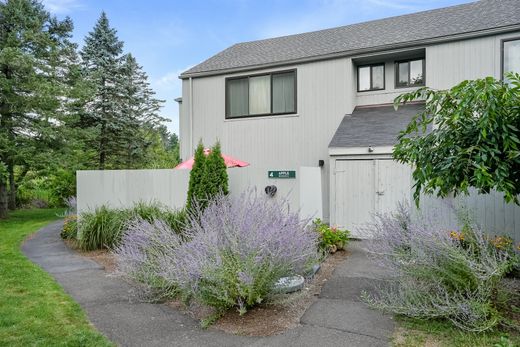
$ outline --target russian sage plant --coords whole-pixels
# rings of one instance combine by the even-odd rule
[[[120,244],[113,251],[117,264],[117,273],[122,276],[131,280],[138,285],[147,299],[159,300],[165,298],[169,298],[173,297],[177,294],[176,287],[172,282],[168,282],[159,274],[163,272],[160,261],[164,255],[175,251],[183,241],[179,233],[175,232],[171,229],[170,225],[160,220],[147,220],[140,217],[128,223],[126,229],[123,233]]]
[[[175,244],[170,252],[163,252],[160,257],[161,277],[177,286],[185,296],[214,307],[218,313],[235,306],[242,315],[250,307],[263,301],[272,291],[273,285],[280,277],[307,271],[317,259],[317,234],[306,226],[309,221],[301,220],[297,211],[290,211],[287,202],[257,195],[256,191],[250,190],[237,197],[219,194],[203,209],[195,207],[189,218],[189,222],[184,234],[187,242]]]
[[[500,323],[501,317],[493,302],[493,297],[503,277],[511,270],[518,258],[494,246],[487,235],[477,226],[466,222],[460,231],[448,230],[439,226],[434,215],[425,216],[419,221],[411,216],[408,207],[401,205],[396,213],[376,216],[376,222],[369,227],[375,238],[370,242],[369,253],[394,276],[389,283],[374,294],[363,293],[364,300],[371,306],[393,313],[420,319],[447,319],[461,329],[478,332],[488,330]]]

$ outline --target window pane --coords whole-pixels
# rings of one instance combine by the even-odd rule
[[[250,77],[249,82],[249,113],[253,115],[254,114],[267,114],[271,112],[270,97],[271,99],[270,86],[270,74],[265,76]]]
[[[362,67],[358,68],[358,85],[359,91],[371,90],[370,89],[370,67],[368,66],[366,67]]]
[[[288,72],[290,73],[274,74],[272,75],[273,95],[273,113],[284,113],[295,112],[295,72]]]
[[[409,69],[409,65],[408,61],[403,63],[399,63],[398,66],[398,81],[397,85],[400,86],[406,86],[408,85]]]
[[[383,65],[379,65],[377,66],[373,66],[372,69],[372,89],[384,89],[384,67]]]
[[[248,115],[248,78],[239,79],[227,80],[227,97],[228,116],[235,117],[244,116]]]
[[[514,41],[508,41],[504,42],[504,54],[503,59],[504,73],[513,72],[520,73],[520,40],[516,40]]]
[[[410,84],[413,85],[421,85],[424,83],[423,76],[423,60],[416,60],[410,62]]]

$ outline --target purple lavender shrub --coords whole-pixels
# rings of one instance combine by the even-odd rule
[[[368,248],[370,254],[394,276],[389,285],[382,287],[374,294],[363,293],[364,300],[371,306],[389,312],[419,319],[447,319],[456,326],[464,330],[479,332],[491,329],[500,323],[502,318],[500,314],[495,308],[493,298],[501,281],[519,259],[494,246],[487,235],[476,225],[471,224],[467,218],[459,231],[444,229],[434,214],[416,216],[412,217],[407,206],[400,205],[396,213],[376,216],[376,222],[368,227],[374,237]]]
[[[117,264],[117,273],[122,276],[131,280],[139,286],[146,298],[151,298],[155,300],[176,296],[177,292],[175,284],[166,280],[159,274],[163,272],[159,260],[166,254],[174,253],[182,242],[182,238],[178,233],[173,231],[168,224],[160,220],[149,221],[141,218],[137,218],[130,222],[123,234],[120,244],[113,251]]]
[[[203,211],[196,208],[189,218],[189,226],[184,232],[188,241],[180,244],[176,243],[174,251],[161,253],[159,261],[162,271],[160,275],[167,281],[176,284],[185,295],[210,306],[221,312],[232,307],[237,307],[241,313],[245,313],[248,308],[264,301],[271,292],[274,284],[280,277],[303,272],[312,266],[317,258],[317,235],[311,229],[306,227],[308,221],[299,219],[299,213],[290,211],[287,202],[256,195],[256,191],[250,190],[236,197],[219,194]]]

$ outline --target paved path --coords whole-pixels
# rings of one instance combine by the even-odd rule
[[[56,222],[42,229],[22,246],[23,252],[32,260],[52,275],[63,287],[86,311],[89,318],[96,328],[117,344],[123,346],[318,346],[387,346],[394,326],[392,319],[368,308],[358,300],[361,289],[368,288],[382,275],[379,269],[370,265],[358,242],[354,242],[348,247],[351,254],[346,261],[337,267],[332,277],[325,285],[319,298],[303,315],[300,326],[280,335],[260,338],[229,335],[223,332],[200,329],[197,321],[165,305],[136,302],[131,300],[132,288],[123,281],[107,275],[101,266],[91,260],[77,254],[64,245],[59,235],[62,223]]]

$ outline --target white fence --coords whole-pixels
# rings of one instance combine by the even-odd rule
[[[506,203],[501,192],[492,191],[490,194],[479,194],[474,190],[467,196],[459,196],[456,198],[449,198],[441,200],[430,196],[423,196],[421,199],[421,210],[430,212],[443,223],[440,223],[448,228],[460,227],[455,211],[464,209],[468,211],[472,220],[483,228],[487,232],[493,235],[506,235],[512,237],[516,242],[520,242],[520,206],[510,203]]]
[[[130,207],[136,203],[142,201],[146,202],[155,201],[175,209],[182,208],[186,202],[190,170],[185,170],[160,169],[162,170],[107,170],[77,171],[77,202],[78,214],[93,209],[102,205],[113,207]],[[276,198],[288,198],[291,207],[296,209],[300,208],[303,215],[321,217],[321,172],[319,167],[300,167],[296,174],[296,178],[272,179],[267,176],[267,168],[249,167],[228,169],[229,181],[229,187],[231,194],[238,194],[251,187],[256,187],[260,194],[264,194],[264,188],[269,185],[275,185],[277,189]],[[300,186],[310,187],[301,198],[300,196]]]

